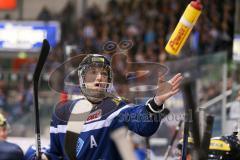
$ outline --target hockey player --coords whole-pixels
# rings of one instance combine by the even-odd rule
[[[240,142],[236,134],[234,133],[231,135],[227,136],[215,137],[211,138],[209,148],[207,160],[236,160],[240,159]],[[188,137],[187,160],[191,160],[193,159],[192,156],[194,145],[193,139]],[[177,156],[179,160],[180,160],[182,156],[181,153],[183,141],[181,138],[177,146]]]
[[[3,160],[23,160],[23,152],[21,148],[17,145],[6,141],[8,134],[8,126],[7,121],[4,116],[0,113],[0,159]]]
[[[237,136],[233,133],[232,135],[227,136],[217,137],[211,138],[211,142],[209,147],[208,160],[236,160],[240,159],[240,142]]]
[[[180,74],[175,75],[169,82],[172,86],[170,91],[161,95],[157,95],[153,98],[149,99],[146,104],[138,105],[128,104],[122,99],[111,94],[112,82],[112,72],[110,62],[108,59],[101,55],[97,54],[90,54],[84,58],[80,64],[78,72],[81,92],[85,97],[77,100],[60,103],[57,107],[52,117],[50,132],[50,149],[43,153],[50,159],[53,160],[68,159],[64,147],[64,142],[69,118],[71,115],[71,110],[78,104],[80,108],[85,106],[80,105],[82,100],[87,99],[93,106],[93,108],[88,116],[78,137],[77,144],[73,151],[76,152],[76,160],[94,160],[101,159],[108,160],[117,160],[122,159],[120,154],[114,142],[111,138],[111,133],[115,130],[121,127],[126,127],[130,130],[142,136],[149,137],[158,129],[161,117],[160,115],[157,121],[155,116],[165,113],[167,109],[165,109],[163,104],[165,100],[177,93],[179,90],[180,83],[183,78]]]

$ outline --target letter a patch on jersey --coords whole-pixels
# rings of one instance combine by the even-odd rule
[[[90,140],[90,148],[97,147],[97,144],[95,139],[93,135],[91,135]]]

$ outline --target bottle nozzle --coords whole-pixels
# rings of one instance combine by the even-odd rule
[[[197,1],[192,1],[191,3],[192,7],[196,8],[194,9],[202,10],[202,5],[200,0],[195,0]]]

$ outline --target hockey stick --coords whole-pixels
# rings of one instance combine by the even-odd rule
[[[37,160],[39,160],[41,157],[41,147],[40,130],[39,114],[38,99],[38,87],[40,75],[47,58],[48,54],[49,54],[50,46],[47,40],[45,39],[44,38],[43,42],[39,58],[33,75],[33,81],[34,87],[33,85],[34,93],[34,103],[35,121],[35,128],[36,152],[36,156]]]
[[[185,113],[184,132],[183,142],[182,155],[182,160],[186,160],[187,153],[188,137],[190,125],[192,126],[194,145],[194,149],[197,151],[199,151],[200,145],[200,139],[199,124],[199,120],[196,111],[196,104],[194,98],[193,92],[194,86],[194,82],[189,79],[189,80],[186,81],[183,88],[184,92]],[[194,159],[198,160],[200,158],[198,157]],[[199,156],[199,154],[196,155]],[[190,123],[191,121],[191,125]]]
[[[212,136],[212,132],[214,120],[214,117],[210,115],[208,115],[206,121],[206,126],[203,137],[201,144],[201,148],[200,151],[202,151],[200,158],[200,160],[204,160],[207,159],[208,152],[210,143],[210,140]]]
[[[148,137],[147,136],[145,140],[146,146],[146,160],[150,160],[150,153],[151,155],[150,150],[151,150],[150,145],[150,138]]]
[[[167,151],[166,151],[164,156],[164,160],[167,160],[172,149],[174,143],[176,139],[182,124],[182,120],[181,120],[176,128],[172,138],[168,146]]]

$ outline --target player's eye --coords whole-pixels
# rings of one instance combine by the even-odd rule
[[[93,74],[97,74],[97,71],[94,69],[92,69],[92,71],[91,69],[89,73]]]
[[[109,76],[107,75],[109,74],[105,71],[101,72],[101,75],[105,77]]]

